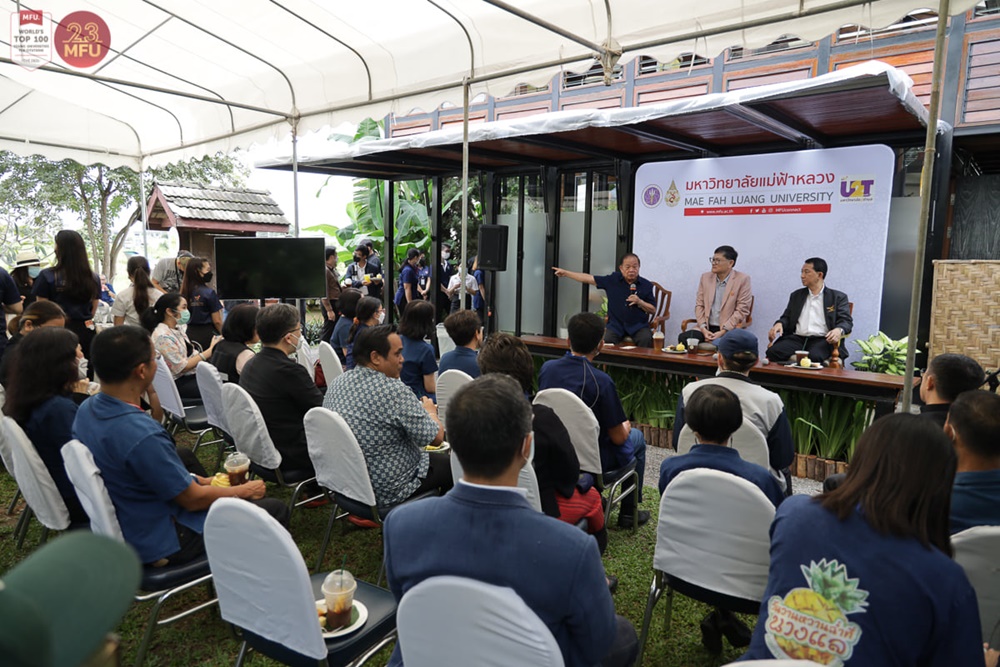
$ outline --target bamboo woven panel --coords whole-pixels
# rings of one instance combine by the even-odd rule
[[[959,353],[974,358],[986,369],[996,369],[1000,364],[1000,268],[1000,260],[935,260],[934,265],[934,279],[929,347],[929,356],[920,364],[942,353]]]

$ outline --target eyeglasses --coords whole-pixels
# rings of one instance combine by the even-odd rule
[[[710,257],[709,260],[712,265],[722,264],[723,263],[730,260],[717,258],[715,257]]]

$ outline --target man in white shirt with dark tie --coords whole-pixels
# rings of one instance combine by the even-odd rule
[[[770,330],[768,336],[772,342],[765,354],[769,360],[779,362],[787,361],[799,350],[808,350],[810,360],[820,362],[829,359],[834,348],[840,345],[842,337],[850,333],[853,325],[848,298],[845,293],[825,287],[828,266],[824,259],[815,257],[805,260],[801,272],[801,280],[804,287],[791,293],[786,309]],[[841,346],[839,355],[842,359],[848,356],[847,346]]]

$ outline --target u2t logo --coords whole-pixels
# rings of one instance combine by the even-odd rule
[[[852,202],[861,202],[872,201],[874,197],[874,185],[875,181],[874,177],[868,176],[853,176],[841,178],[840,189],[841,201]]]

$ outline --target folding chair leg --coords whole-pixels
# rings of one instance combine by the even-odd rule
[[[332,512],[322,541],[315,569],[316,572],[319,572],[322,566],[325,553],[328,547],[334,523],[336,521],[338,508],[337,504],[333,502]]]
[[[30,524],[33,512],[29,506],[26,506],[15,528],[15,535],[17,539],[16,544],[17,549],[21,548],[26,537]]]
[[[14,496],[7,509],[7,515],[10,516],[12,515],[19,499],[20,499],[21,495],[19,488],[17,488]]]
[[[244,661],[248,652],[248,646],[245,640],[242,643],[235,662],[234,667],[242,667]]]
[[[647,640],[653,610],[663,592],[663,574],[658,571],[654,571],[654,577],[650,587],[640,633],[639,638],[639,652],[635,664],[641,665],[645,644]]]
[[[376,586],[381,587],[383,579],[386,573],[386,564],[385,557],[383,554],[383,557],[380,568],[377,580]]]
[[[44,545],[46,542],[50,532],[48,527],[43,526],[43,527],[39,543],[39,546]]]

